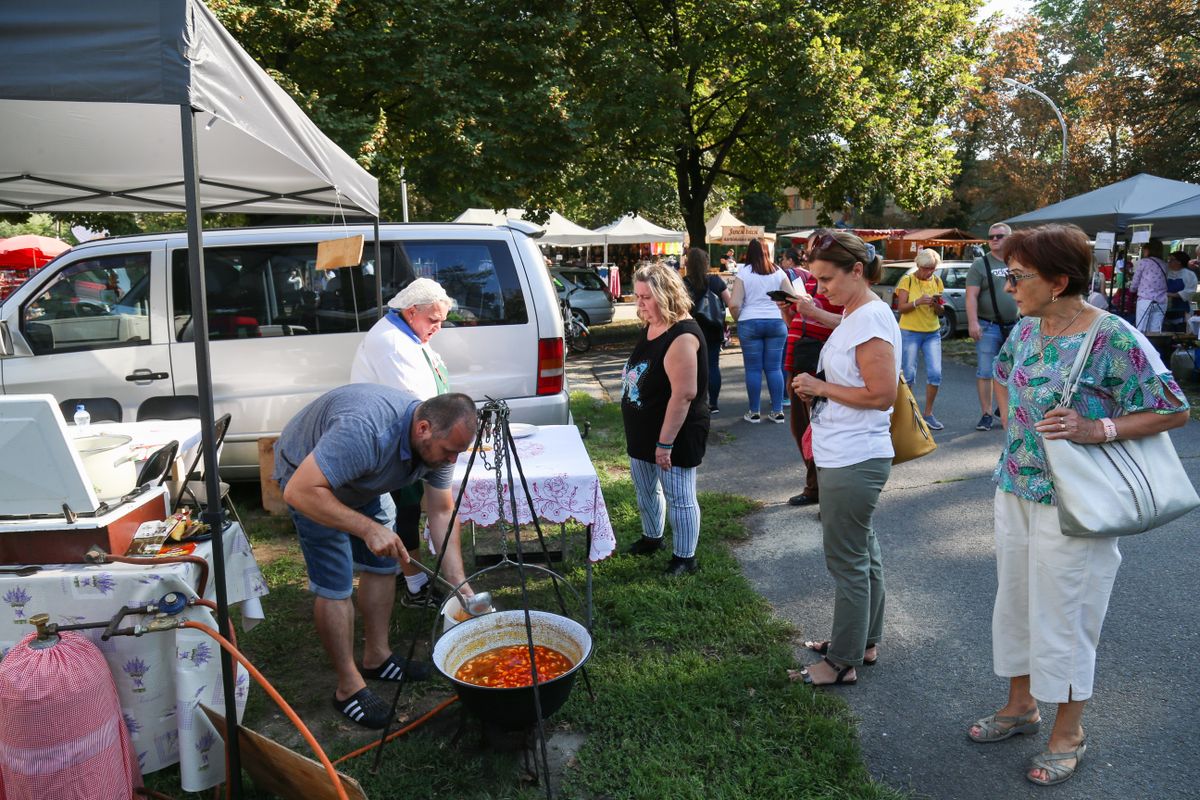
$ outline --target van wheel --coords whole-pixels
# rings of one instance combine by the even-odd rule
[[[958,330],[958,326],[956,314],[954,310],[950,308],[946,308],[944,314],[940,319],[939,338],[943,340],[954,338],[957,334]]]

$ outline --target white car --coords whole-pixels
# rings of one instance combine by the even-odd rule
[[[416,277],[433,277],[458,303],[433,344],[448,366],[452,388],[483,402],[487,397],[507,400],[515,421],[562,425],[570,421],[563,357],[563,329],[557,298],[533,237],[537,228],[518,221],[502,225],[429,224],[381,225],[382,264],[375,264],[371,226],[306,226],[208,231],[203,237],[212,381],[216,414],[231,413],[232,420],[222,453],[222,476],[234,479],[258,479],[258,438],[277,436],[289,419],[315,397],[349,381],[350,365],[363,334],[380,318],[374,280],[381,275],[383,302]],[[0,305],[0,385],[4,394],[50,393],[59,399],[111,396],[120,402],[125,420],[134,421],[139,405],[152,396],[197,394],[186,235],[181,232],[95,240],[77,246],[41,270]],[[317,243],[363,233],[363,261],[358,267],[316,270]]]

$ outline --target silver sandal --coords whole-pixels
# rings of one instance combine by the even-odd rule
[[[989,743],[1002,741],[1018,734],[1036,734],[1040,728],[1039,710],[1036,708],[1023,715],[1017,716],[993,714],[979,720],[969,727],[967,732],[968,738],[977,743]],[[978,735],[971,731],[975,726],[981,729]]]
[[[1026,772],[1026,778],[1033,783],[1043,786],[1050,786],[1062,783],[1073,777],[1081,762],[1087,748],[1086,736],[1074,750],[1059,753],[1045,751],[1032,758],[1029,767]],[[1035,778],[1029,773],[1035,769],[1043,769],[1048,777],[1044,780]],[[1075,758],[1075,765],[1067,766],[1060,762]]]

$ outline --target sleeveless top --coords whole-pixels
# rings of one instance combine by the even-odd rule
[[[710,418],[707,400],[707,348],[700,326],[691,318],[678,322],[654,340],[649,340],[644,328],[622,371],[622,412],[627,443],[627,453],[631,458],[654,463],[655,452],[671,393],[670,382],[663,363],[667,350],[675,339],[683,335],[694,335],[700,343],[697,353],[697,390],[684,422],[673,443],[672,465],[682,467],[697,467],[701,462],[705,451]]]

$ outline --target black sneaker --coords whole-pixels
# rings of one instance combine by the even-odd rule
[[[663,537],[653,538],[642,536],[639,540],[635,542],[628,548],[627,553],[634,555],[648,555],[658,551],[663,547]]]
[[[673,555],[665,570],[666,575],[675,577],[684,575],[694,573],[699,569],[695,556],[686,558]]]
[[[429,581],[417,592],[408,591],[406,584],[401,595],[401,605],[409,608],[439,608],[445,600],[445,594],[434,587],[433,583]]]
[[[993,424],[993,417],[989,414],[983,414],[975,427],[976,431],[988,431],[992,430]]]

